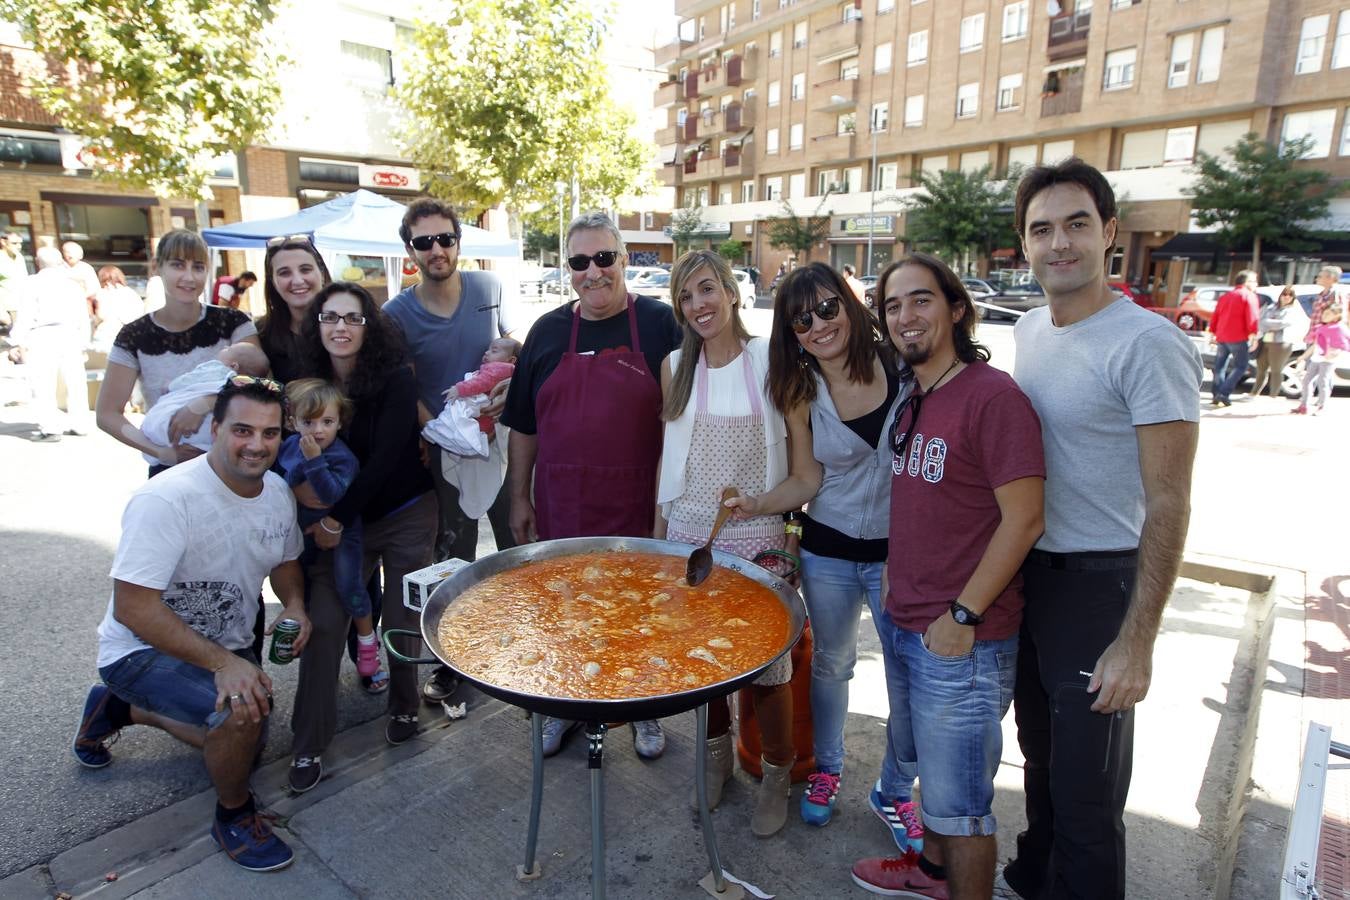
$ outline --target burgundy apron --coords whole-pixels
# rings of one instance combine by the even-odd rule
[[[574,310],[569,348],[540,389],[537,400],[537,451],[534,486],[537,531],[541,540],[587,536],[651,537],[654,519],[657,472],[662,450],[661,389],[641,350],[633,295],[627,295],[627,310],[632,350],[610,349],[584,355],[576,353],[580,303]]]

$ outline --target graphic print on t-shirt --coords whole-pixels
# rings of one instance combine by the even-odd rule
[[[947,454],[947,442],[938,436],[926,440],[922,433],[916,433],[911,439],[907,453],[907,463],[903,463],[898,457],[893,457],[892,470],[894,475],[903,475],[907,472],[910,477],[921,477],[929,483],[936,484],[942,482]]]
[[[164,603],[172,609],[177,616],[196,632],[211,641],[221,643],[223,637],[238,629],[241,616],[243,598],[238,586],[232,582],[222,581],[173,582],[163,593]]]

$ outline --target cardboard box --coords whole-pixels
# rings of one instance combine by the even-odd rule
[[[469,565],[467,561],[459,559],[449,559],[410,573],[405,575],[403,581],[403,601],[407,608],[420,612],[434,589],[445,579]]]

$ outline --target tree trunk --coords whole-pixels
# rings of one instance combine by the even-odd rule
[[[1262,240],[1259,235],[1254,238],[1253,243],[1251,263],[1251,269],[1259,273],[1260,269],[1260,263]]]

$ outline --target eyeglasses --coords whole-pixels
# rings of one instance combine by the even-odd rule
[[[367,322],[367,317],[358,313],[349,313],[344,315],[340,315],[334,312],[325,312],[317,313],[317,318],[320,323],[330,325],[334,325],[341,321],[345,322],[348,326],[364,326]]]
[[[915,388],[898,411],[890,433],[890,443],[896,459],[903,464],[909,444],[915,432],[924,393]]]
[[[247,375],[235,375],[229,378],[229,384],[235,387],[242,388],[255,384],[260,386],[271,393],[282,394],[283,390],[282,384],[272,379]]]
[[[309,244],[313,244],[310,235],[306,234],[292,234],[294,235],[277,236],[270,239],[266,242],[266,246],[270,248],[293,242],[303,242]]]
[[[438,244],[443,248],[450,248],[455,246],[460,238],[459,234],[452,232],[446,232],[434,235],[424,235],[411,238],[409,242],[414,249],[421,252],[429,251],[434,244]]]
[[[813,315],[823,321],[831,321],[836,318],[840,310],[840,300],[836,297],[831,297],[820,301],[812,307],[803,310],[791,317],[790,323],[794,332],[798,334],[804,334],[810,331],[813,326]]]
[[[607,268],[613,265],[619,256],[618,251],[607,250],[591,255],[579,254],[568,257],[567,261],[572,270],[580,272],[586,270],[592,261],[600,268]]]

